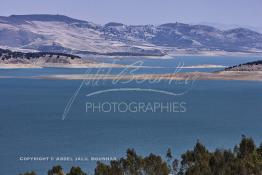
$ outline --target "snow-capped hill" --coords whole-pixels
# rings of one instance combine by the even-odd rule
[[[155,46],[151,48],[149,45],[145,45],[138,43],[134,43],[132,44],[128,43],[128,39],[121,40],[111,37],[115,35],[112,28],[120,24],[112,23],[106,26],[102,26],[94,23],[75,19],[61,15],[13,15],[8,17],[0,17],[0,45],[9,48],[42,51],[76,53],[108,54],[131,52],[130,55],[134,52],[134,54],[147,53],[147,49],[151,53],[158,49]],[[116,31],[120,30],[119,27]]]
[[[262,50],[261,44],[262,42],[262,34],[252,31],[248,29],[240,28],[229,30],[224,31],[213,27],[202,25],[191,25],[179,23],[167,23],[169,24],[164,24],[157,27],[157,32],[153,38],[149,41],[157,45],[178,47],[187,48],[195,48],[205,50],[217,50],[235,52],[233,51],[240,52],[248,52],[253,49]]]
[[[257,32],[244,28],[236,28],[234,29],[226,30],[224,33],[227,37],[236,39],[240,40],[238,39],[252,39],[252,40],[256,39],[260,40],[261,38],[261,34]]]
[[[79,53],[111,55],[162,55],[169,51],[181,49],[191,52],[211,51],[248,52],[247,53],[254,52],[262,53],[262,34],[243,28],[239,28],[228,30],[222,30],[206,25],[192,25],[180,23],[168,23],[160,25],[126,25],[121,23],[111,22],[104,25],[96,24],[88,21],[80,20],[61,15],[48,15],[14,15],[7,17],[0,17],[0,46],[5,48],[37,51],[60,52],[71,53],[75,54]]]
[[[7,23],[16,25],[21,24],[29,24],[33,21],[50,22],[58,22],[65,23],[69,25],[80,27],[85,27],[90,28],[97,29],[101,26],[94,23],[76,19],[72,18],[63,15],[59,15],[41,14],[33,14],[31,15],[12,15],[7,17],[1,16],[0,17],[0,23]]]

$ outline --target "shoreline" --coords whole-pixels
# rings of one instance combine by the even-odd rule
[[[224,71],[220,72],[211,73],[205,72],[190,72],[171,74],[148,74],[126,75],[119,76],[115,75],[103,75],[105,74],[97,75],[92,74],[86,75],[81,74],[71,75],[60,75],[40,76],[34,78],[47,79],[51,79],[72,80],[116,80],[114,79],[121,80],[183,80],[187,81],[196,80],[233,80],[254,81],[262,81],[262,71],[260,72],[245,72],[227,71]]]
[[[133,81],[140,80],[182,80],[186,81],[203,80],[229,80],[252,81],[262,81],[262,71],[256,71],[252,72],[244,71],[222,71],[220,72],[216,72],[212,73],[208,72],[190,72],[171,74],[144,74],[128,75],[124,75],[118,76],[120,75],[100,74],[61,74],[42,76],[0,76],[0,79],[10,78],[33,79],[38,79],[61,80],[129,80]]]
[[[54,63],[48,64],[42,64],[44,65],[38,64],[1,64],[0,62],[0,69],[26,69],[45,68],[69,68],[67,69],[74,68],[153,68],[151,69],[160,68],[179,68],[177,67],[173,67],[155,66],[138,66],[132,65],[116,64],[104,63],[100,63],[80,64],[52,64]],[[198,69],[213,68],[225,68],[227,67],[223,65],[209,64],[198,64],[200,65],[182,66],[180,67],[182,68],[189,69],[200,68]]]
[[[73,80],[116,80],[114,79],[121,80],[162,80],[195,80],[235,80],[256,81],[262,81],[262,71],[260,72],[245,72],[227,71],[223,71],[221,72],[210,73],[206,72],[190,72],[171,74],[146,74],[128,75],[124,75],[120,76],[116,75],[103,75],[105,74],[98,75],[90,74],[86,75],[82,74],[68,75],[60,75],[40,76],[34,78],[52,79]]]
[[[77,64],[57,64],[53,63],[47,64],[6,64],[0,63],[0,69],[27,69],[44,68],[118,68],[125,67],[125,65],[116,64],[102,63],[95,63]]]

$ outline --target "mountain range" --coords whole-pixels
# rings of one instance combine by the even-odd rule
[[[75,19],[62,15],[38,14],[36,15],[22,15],[0,16],[0,47],[13,50],[51,52],[59,52],[73,54],[117,55],[153,55],[160,56],[171,53],[182,52],[189,53],[212,52],[221,52],[262,54],[262,34],[246,28],[236,28],[227,30],[223,30],[207,25],[193,25],[181,23],[168,23],[160,25],[127,25],[120,23],[112,22],[102,25],[82,20]]]

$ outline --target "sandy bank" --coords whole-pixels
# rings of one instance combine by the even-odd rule
[[[0,69],[13,69],[28,68],[42,68],[42,67],[37,65],[31,64],[0,64]]]
[[[199,68],[197,69],[202,68],[224,68],[227,66],[219,65],[205,64],[201,65],[197,65],[191,66],[184,66],[181,68]]]
[[[111,68],[123,67],[123,65],[114,64],[102,63],[95,63],[77,64],[66,64],[54,63],[36,64],[10,64],[0,63],[0,69],[15,69],[32,68],[46,68],[50,67],[59,68],[107,68],[107,67]]]
[[[158,80],[162,79],[169,80],[201,80],[236,80],[257,81],[262,81],[262,73],[261,71],[251,72],[247,72],[227,71],[223,71],[221,72],[212,73],[202,72],[189,72],[185,73],[169,74],[149,74],[127,75],[123,75],[119,76],[115,75],[111,75],[99,74],[100,75],[93,74],[89,74],[83,75],[85,74],[63,75],[57,75],[41,76],[35,77],[33,78],[48,79],[53,79],[74,80],[126,80],[150,80],[154,79]]]

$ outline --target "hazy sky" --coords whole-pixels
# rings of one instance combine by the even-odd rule
[[[76,18],[90,21],[101,24],[104,24],[111,21],[120,22],[128,24],[159,24],[169,22],[200,23],[206,22],[228,24],[236,24],[246,26],[251,26],[262,27],[262,0],[0,0],[0,16],[8,16],[12,14],[61,14]]]

